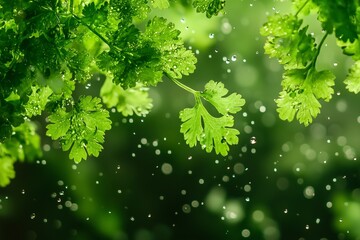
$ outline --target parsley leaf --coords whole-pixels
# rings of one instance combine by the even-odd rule
[[[238,144],[238,138],[237,136],[240,132],[236,129],[232,128],[234,124],[233,116],[227,114],[230,113],[235,113],[241,110],[241,107],[246,103],[239,94],[231,94],[230,96],[224,97],[228,91],[222,83],[218,83],[211,81],[205,85],[205,91],[201,93],[197,91],[193,92],[195,97],[196,102],[194,108],[186,108],[180,112],[180,118],[183,123],[181,125],[180,132],[183,133],[187,144],[191,147],[196,146],[198,141],[202,148],[209,152],[215,149],[216,154],[220,154],[226,156],[229,150],[229,145]],[[220,117],[214,117],[209,113],[201,102],[201,98],[203,98],[214,106],[222,116]]]
[[[193,5],[196,9],[197,13],[198,12],[206,13],[206,15],[209,19],[210,18],[215,15],[215,16],[219,14],[223,9],[225,5],[225,0],[195,0],[193,3]]]
[[[174,78],[178,79],[182,78],[182,75],[188,75],[195,71],[195,64],[197,60],[194,55],[190,50],[186,50],[180,37],[180,31],[176,29],[173,23],[167,23],[167,19],[159,17],[154,17],[148,24],[146,29],[144,33],[144,37],[155,45],[159,51],[160,55],[160,62],[162,70],[167,74]]]
[[[3,187],[9,184],[10,183],[10,179],[12,179],[15,177],[15,173],[13,165],[15,161],[12,157],[6,156],[7,155],[3,156],[2,157],[1,144],[0,142],[0,186]]]
[[[346,88],[351,92],[355,93],[356,94],[360,92],[360,60],[357,60],[352,66],[349,71],[349,73],[347,77],[344,82],[346,84]]]
[[[223,83],[211,80],[205,85],[205,89],[201,94],[201,95],[204,99],[212,104],[217,110],[220,114],[225,115],[229,113],[236,113],[240,111],[242,106],[245,104],[245,100],[241,98],[242,97],[238,94],[234,93],[226,97],[224,97],[228,92],[229,91],[225,88]]]
[[[329,34],[335,31],[335,36],[345,42],[349,40],[351,42],[358,38],[358,27],[359,23],[355,16],[357,12],[357,8],[359,7],[359,3],[356,1],[344,1],[322,0],[312,0],[319,8],[319,15],[318,19],[322,22],[322,26]]]
[[[152,6],[155,8],[164,9],[168,8],[170,5],[169,0],[152,0],[154,1],[150,1],[152,2]]]
[[[54,92],[48,86],[42,87],[36,86],[32,86],[31,88],[32,92],[30,96],[29,95],[29,100],[26,104],[25,106],[26,116],[29,117],[40,115],[45,108],[45,107],[48,102],[50,95]]]
[[[102,149],[101,145],[104,141],[104,137],[105,131],[111,129],[111,123],[108,111],[104,110],[101,105],[101,100],[98,98],[93,98],[89,96],[81,97],[72,110],[67,112],[62,108],[56,109],[58,110],[47,118],[51,123],[47,125],[47,135],[51,137],[53,140],[60,139],[60,142],[64,151],[70,150],[69,157],[78,163],[83,159],[87,159],[88,155],[92,155],[97,157]]]
[[[310,124],[313,118],[317,116],[320,112],[321,105],[318,100],[323,98],[326,102],[330,100],[334,92],[333,88],[335,76],[329,71],[321,71],[319,72],[314,69],[309,70],[303,69],[293,69],[285,72],[282,80],[283,91],[280,92],[280,96],[276,101],[278,107],[279,117],[283,120],[293,121],[295,114],[300,123],[306,126]]]
[[[264,46],[265,52],[267,54],[271,57],[278,58],[280,64],[283,64],[285,69],[304,68],[313,60],[316,55],[315,40],[312,36],[306,33],[308,28],[307,26],[301,29],[302,20],[293,15],[284,15],[276,14],[269,17],[268,22],[261,28],[260,33],[264,36],[268,36]]]
[[[40,143],[40,137],[36,134],[35,130],[35,126],[31,121],[26,121],[19,126],[12,129],[12,134],[11,138],[7,138],[4,142],[0,143],[0,186],[4,187],[9,184],[10,180],[15,177],[15,173],[13,165],[17,160],[23,161],[26,159],[31,161],[38,158],[42,156],[41,148]]]
[[[148,94],[148,88],[144,87],[140,84],[138,84],[134,87],[126,89],[124,89],[119,85],[114,84],[110,78],[107,78],[104,83],[100,91],[100,95],[102,98],[105,105],[109,108],[116,107],[117,111],[122,113],[125,116],[132,116],[134,113],[139,116],[146,116],[152,108],[152,100]]]

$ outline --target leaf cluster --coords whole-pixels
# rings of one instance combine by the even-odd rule
[[[59,142],[62,149],[69,152],[69,157],[77,163],[91,156],[97,157],[102,150],[106,131],[112,129],[107,108],[120,112],[124,116],[138,115],[145,116],[152,109],[152,102],[148,93],[150,86],[155,86],[163,80],[164,75],[186,90],[190,89],[178,81],[182,78],[194,72],[197,60],[191,49],[186,48],[179,31],[174,24],[161,16],[149,17],[153,8],[165,9],[171,6],[169,0],[78,0],[74,1],[58,0],[38,0],[10,1],[0,0],[0,185],[5,186],[14,175],[13,164],[16,160],[34,159],[41,156],[40,140],[30,119],[42,117],[46,119],[46,135]],[[202,93],[191,90],[196,96],[210,102],[223,116],[219,118],[211,116],[199,101],[193,116],[185,114],[188,110],[181,112],[181,118],[185,121],[196,122],[197,133],[202,128],[205,135],[204,139],[197,138],[209,153],[214,147],[216,152],[225,155],[228,151],[228,144],[236,144],[238,131],[232,128],[233,118],[227,114],[237,112],[244,103],[237,94],[233,94],[226,98],[222,97],[228,92],[221,83],[209,82]],[[223,10],[225,0],[195,0],[192,5],[197,11],[205,13],[209,17],[216,15]],[[85,95],[78,96],[77,88],[82,85],[89,86],[99,74],[105,79],[100,90],[99,97]],[[193,127],[181,128],[189,145],[195,145],[189,140]],[[200,115],[204,122],[197,122],[196,117]]]
[[[335,76],[328,70],[316,71],[316,62],[322,46],[328,35],[334,33],[338,44],[343,50],[344,54],[351,55],[356,62],[350,69],[348,77],[344,81],[347,89],[351,92],[358,93],[360,88],[360,65],[358,61],[360,60],[359,42],[360,20],[360,7],[357,1],[304,0],[303,0],[294,0],[293,5],[296,12],[294,13],[281,14],[277,13],[269,17],[267,22],[261,28],[260,33],[267,38],[264,47],[265,53],[274,58],[278,59],[279,63],[283,65],[285,71],[283,75],[282,88],[279,98],[275,100],[278,107],[279,117],[283,120],[292,121],[295,117],[301,123],[308,126],[320,112],[321,105],[319,99],[329,101],[332,96]],[[316,43],[314,34],[308,34],[309,25],[304,25],[304,18],[310,14],[316,14],[322,25],[324,34],[320,42]]]

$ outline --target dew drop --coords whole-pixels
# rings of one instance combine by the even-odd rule
[[[182,211],[185,213],[187,213],[187,214],[191,212],[191,206],[188,204],[184,204],[182,207]]]

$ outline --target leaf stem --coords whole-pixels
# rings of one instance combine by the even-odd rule
[[[311,0],[307,0],[298,10],[295,15],[296,17],[298,15],[309,2]]]
[[[80,18],[76,15],[72,13],[72,16],[80,23],[86,27],[93,33],[97,36],[105,43],[110,47],[111,47],[111,45],[108,40],[104,37],[98,32],[90,26],[84,22],[83,22],[81,18]]]
[[[193,89],[182,83],[176,79],[170,76],[168,75],[170,74],[164,73],[165,75],[177,85],[187,91],[195,95],[195,96],[199,95],[199,91],[197,91]]]
[[[317,49],[317,50],[316,54],[309,67],[311,68],[315,68],[316,63],[321,50],[322,46],[326,39],[328,35],[328,32],[326,32],[326,33],[321,40]]]

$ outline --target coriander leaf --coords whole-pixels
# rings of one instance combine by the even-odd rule
[[[268,20],[261,29],[260,32],[263,36],[268,36],[264,46],[265,53],[274,58],[278,58],[279,63],[283,64],[285,69],[289,69],[304,68],[313,60],[316,55],[315,40],[311,35],[307,34],[308,25],[300,30],[302,21],[293,15],[284,15],[276,14],[269,17]]]
[[[109,51],[102,52],[98,57],[98,66],[105,72],[111,72],[114,77],[114,82],[121,85],[124,88],[134,87],[138,81],[147,86],[151,85],[155,85],[162,80],[162,69],[160,61],[161,56],[157,46],[146,39],[143,39],[139,30],[134,25],[130,25],[115,32],[110,40],[111,45]]]
[[[1,142],[0,144],[0,186],[3,187],[4,187],[10,183],[10,179],[13,179],[15,176],[14,166],[13,165],[15,161],[14,159],[8,156],[2,156],[1,151]]]
[[[360,92],[360,60],[359,60],[355,62],[349,70],[349,73],[347,77],[344,82],[346,84],[346,88],[351,92],[355,93],[356,94]]]
[[[329,33],[329,34],[335,31],[335,36],[345,42],[349,40],[351,42],[358,38],[358,27],[359,23],[355,17],[359,5],[358,1],[344,1],[322,0],[312,0],[312,2],[318,6],[319,12],[318,11],[319,16],[318,18],[322,24],[323,29]]]
[[[323,98],[326,102],[330,100],[334,91],[332,87],[334,83],[335,76],[329,71],[322,71],[318,72],[312,68],[309,72],[305,69],[293,69],[284,73],[282,85],[284,90],[280,92],[279,98],[276,101],[278,107],[279,117],[283,120],[293,121],[295,115],[299,122],[306,126],[310,124],[313,118],[317,116],[320,112],[321,105],[318,100]]]
[[[207,152],[211,152],[215,147],[216,154],[220,154],[226,156],[229,150],[229,145],[237,144],[239,131],[233,128],[233,117],[228,115],[217,118],[210,115],[200,101],[196,104],[193,108],[186,108],[180,112],[180,118],[183,123],[181,125],[180,132],[184,134],[185,142],[191,147],[196,146],[198,141],[200,143],[201,147],[207,151]]]
[[[347,55],[352,57],[355,61],[360,60],[360,41],[357,39],[356,38],[353,42],[347,41],[345,42],[341,40],[337,39],[337,45],[342,48],[343,52],[343,54]]]
[[[13,165],[17,160],[23,161],[26,159],[31,161],[37,159],[42,156],[41,146],[40,141],[40,137],[36,134],[35,129],[35,124],[29,121],[25,121],[24,123],[19,126],[12,129],[12,133],[11,137],[0,143],[0,186],[4,187],[11,181],[9,180],[15,177],[15,173]]]
[[[138,84],[134,87],[126,89],[124,89],[119,85],[114,84],[110,78],[107,78],[104,83],[100,91],[100,95],[102,98],[105,105],[109,108],[116,107],[117,111],[122,113],[125,116],[132,116],[134,113],[139,116],[146,116],[152,108],[152,100],[148,94],[148,88],[144,87],[140,84]]]
[[[40,115],[45,108],[46,105],[49,99],[48,99],[53,92],[48,86],[42,87],[37,86],[33,86],[31,87],[32,91],[31,95],[29,96],[29,100],[25,106],[26,116],[29,117]]]
[[[147,25],[147,27],[143,35],[146,40],[152,42],[154,46],[158,49],[160,57],[160,62],[162,70],[167,74],[174,78],[178,79],[182,78],[182,75],[188,75],[195,71],[195,64],[197,60],[193,53],[185,48],[182,40],[179,35],[180,35],[180,31],[176,29],[173,23],[168,23],[165,18],[158,17],[154,17]]]
[[[317,8],[315,4],[310,0],[293,0],[293,7],[294,7],[296,11],[298,16],[300,16],[300,17],[309,15],[310,13],[317,10]]]
[[[164,9],[168,8],[170,5],[169,0],[153,0],[152,2],[152,6],[155,8]]]
[[[206,15],[209,19],[210,18],[215,15],[215,16],[219,14],[223,9],[225,5],[225,0],[195,0],[193,3],[193,5],[196,9],[197,12],[206,13]]]
[[[229,113],[235,113],[241,110],[241,107],[246,103],[239,94],[232,94],[226,97],[223,97],[229,92],[222,83],[210,81],[205,86],[205,90],[202,92],[192,91],[195,97],[196,102],[194,108],[186,108],[180,112],[180,118],[183,123],[181,125],[180,132],[184,134],[185,142],[191,147],[196,146],[197,142],[208,152],[210,152],[215,149],[216,154],[227,155],[229,149],[229,145],[237,144],[239,131],[233,128],[234,123],[233,116],[229,115]],[[201,102],[201,98],[203,98],[214,106],[216,109],[222,116],[218,117],[214,117],[209,113]]]
[[[4,144],[14,158],[14,159],[22,161],[27,160],[32,161],[42,156],[40,136],[36,132],[36,125],[28,120],[19,126],[13,128],[13,134],[11,138],[4,142]]]
[[[83,159],[86,159],[89,154],[97,157],[102,149],[101,145],[104,141],[104,137],[105,131],[111,129],[111,123],[108,112],[102,108],[100,98],[93,98],[89,96],[85,96],[80,98],[71,111],[67,112],[64,109],[60,108],[48,118],[51,123],[47,125],[48,130],[46,134],[54,140],[59,139],[64,151],[70,150],[69,157],[78,163]]]
[[[241,98],[241,95],[234,93],[226,97],[224,97],[228,92],[229,91],[225,88],[223,83],[219,82],[215,82],[211,80],[212,81],[208,82],[205,86],[205,90],[201,93],[201,95],[204,99],[212,104],[217,110],[220,114],[225,115],[229,113],[236,113],[240,111],[242,106],[245,104],[245,100]]]
[[[48,121],[52,123],[47,125],[47,130],[46,134],[52,138],[54,140],[58,139],[65,136],[69,130],[70,129],[71,121],[71,113],[66,112],[65,109],[59,108],[52,114],[48,117]]]
[[[83,16],[82,20],[86,23],[90,25],[94,25],[96,26],[106,24],[107,19],[108,15],[108,2],[106,2],[102,5],[100,7],[96,7],[94,2],[88,3],[90,4],[85,5],[82,11]]]

